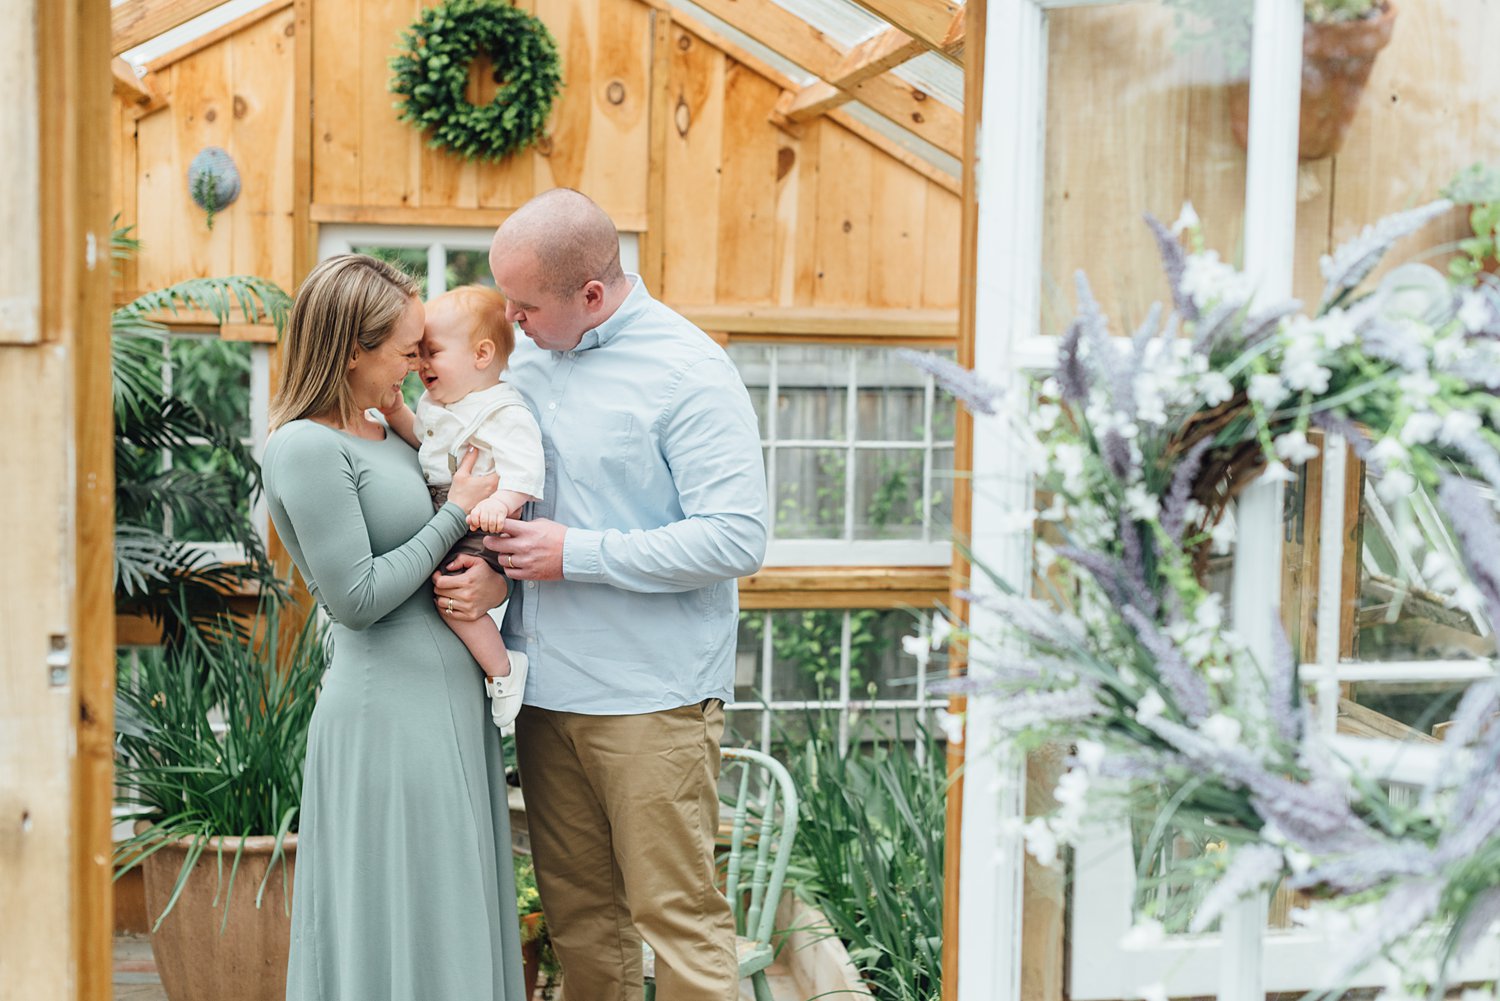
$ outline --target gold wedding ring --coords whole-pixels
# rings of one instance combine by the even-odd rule
[[[507,555],[507,559],[508,565],[510,569],[517,569],[514,563],[513,554],[511,555]]]
[[[447,606],[446,611],[448,614],[452,614],[454,610],[454,600],[451,596],[447,600]]]

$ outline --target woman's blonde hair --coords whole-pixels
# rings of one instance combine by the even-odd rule
[[[394,266],[370,256],[350,254],[332,257],[316,266],[298,289],[281,349],[281,381],[270,408],[269,420],[271,431],[293,420],[335,413],[346,426],[359,417],[347,380],[348,363],[358,351],[373,351],[385,342],[420,291],[414,279]]]

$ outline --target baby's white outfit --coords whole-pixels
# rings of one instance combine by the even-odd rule
[[[454,472],[470,444],[480,449],[473,471],[478,474],[498,473],[500,489],[518,492],[539,499],[543,498],[545,463],[539,427],[526,401],[516,389],[502,382],[446,405],[435,402],[424,392],[415,409],[414,431],[419,440],[419,462],[436,506],[442,506]],[[522,705],[528,664],[525,654],[506,650],[512,671],[505,678],[485,678],[485,691],[490,698],[493,722],[504,730],[511,726]],[[483,558],[500,573],[506,572],[496,553],[483,546],[484,532],[470,532],[455,545],[443,562],[444,567],[460,551]]]
[[[449,405],[437,403],[425,392],[415,406],[415,432],[420,442],[419,460],[426,482],[432,486],[451,486],[452,477],[468,446],[473,443],[480,451],[474,470],[475,474],[499,473],[499,489],[519,492],[539,499],[543,497],[545,465],[539,425],[521,393],[502,381],[490,388],[474,392]]]

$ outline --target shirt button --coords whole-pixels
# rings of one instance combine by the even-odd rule
[[[548,405],[548,411],[556,410],[557,406],[556,402],[550,402]]]
[[[527,581],[526,585],[528,589],[535,589],[536,585],[536,581]]]

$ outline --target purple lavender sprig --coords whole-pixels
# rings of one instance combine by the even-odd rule
[[[1213,444],[1212,438],[1202,438],[1183,457],[1174,471],[1162,509],[1160,520],[1163,530],[1174,544],[1180,544],[1186,527],[1186,518],[1192,490],[1206,454]]]
[[[1188,721],[1196,725],[1212,713],[1211,695],[1206,681],[1183,658],[1176,646],[1157,628],[1156,624],[1134,607],[1127,606],[1120,610],[1122,616],[1135,632],[1140,643],[1154,658],[1156,671],[1172,700]]]
[[[1416,231],[1452,207],[1452,203],[1443,198],[1421,207],[1388,216],[1364,228],[1357,236],[1341,245],[1332,254],[1323,257],[1320,264],[1325,283],[1320,309],[1325,309],[1337,301],[1343,294],[1359,285],[1396,241]]]
[[[1199,317],[1198,307],[1190,295],[1184,290],[1183,283],[1187,260],[1187,255],[1180,242],[1167,226],[1148,212],[1144,219],[1155,237],[1167,280],[1173,296],[1174,307],[1185,322],[1196,322]]]
[[[973,370],[934,354],[902,349],[896,353],[900,359],[921,370],[930,373],[943,388],[957,398],[972,412],[988,416],[996,415],[1000,403],[1004,396],[1004,390],[985,379]]]

